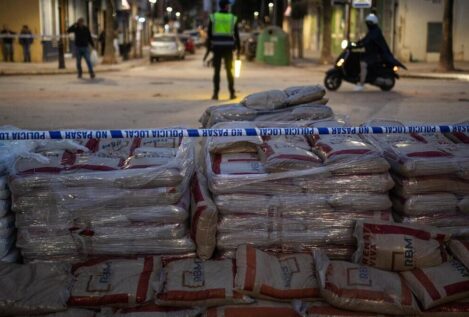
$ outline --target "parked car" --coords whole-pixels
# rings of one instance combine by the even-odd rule
[[[191,54],[195,54],[195,48],[196,50],[195,44],[193,39],[190,35],[184,34],[180,34],[182,35],[179,35],[180,40],[182,41],[185,46],[185,51]]]
[[[151,42],[150,55],[150,62],[153,62],[154,60],[158,61],[162,58],[172,58],[185,59],[185,47],[184,45],[176,34],[158,34],[153,37]]]
[[[200,46],[204,45],[203,41],[198,30],[187,30],[183,32],[183,34],[191,36],[193,40],[196,47],[200,47]]]

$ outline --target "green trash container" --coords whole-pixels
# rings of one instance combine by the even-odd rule
[[[283,31],[280,27],[274,26],[270,26],[265,29],[261,34],[259,34],[257,47],[256,52],[256,59],[257,61],[273,65],[286,66],[290,64],[290,55],[289,42],[287,33]]]

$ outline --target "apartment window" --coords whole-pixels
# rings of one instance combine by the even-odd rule
[[[440,52],[440,48],[442,41],[442,23],[440,22],[429,22],[427,25],[427,52],[430,53],[436,53]]]

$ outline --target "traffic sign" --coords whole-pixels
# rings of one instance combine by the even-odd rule
[[[355,8],[371,8],[372,4],[372,0],[353,0],[352,2],[352,6]]]

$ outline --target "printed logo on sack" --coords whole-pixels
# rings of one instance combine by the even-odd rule
[[[363,286],[372,287],[372,281],[369,274],[369,270],[368,267],[360,266],[362,267],[356,267],[348,268],[347,271],[347,285],[350,286]]]
[[[194,264],[192,271],[183,271],[183,285],[184,287],[193,288],[197,288],[204,287],[205,283],[204,272],[203,262],[201,260],[195,259],[193,264]]]
[[[111,263],[109,262],[105,262],[101,272],[95,275],[91,275],[89,279],[87,287],[87,291],[90,292],[109,291],[111,288],[111,282],[112,272]]]
[[[453,259],[453,260],[450,261],[451,265],[460,273],[462,277],[467,278],[469,278],[469,270],[462,264],[458,261]]]
[[[287,258],[279,260],[282,272],[282,279],[284,283],[284,287],[286,288],[290,288],[291,286],[291,282],[293,275],[293,274],[301,272],[300,271],[299,266],[296,258],[292,257],[293,258]]]
[[[362,264],[369,266],[376,266],[376,255],[377,257],[376,245],[372,240],[373,234],[365,225],[363,228],[363,239],[364,243],[363,252]]]
[[[414,251],[413,242],[412,238],[409,238],[408,237],[404,238],[405,247],[404,250],[404,260],[405,258],[404,265],[406,266],[413,267],[414,265],[413,258],[414,260]]]

